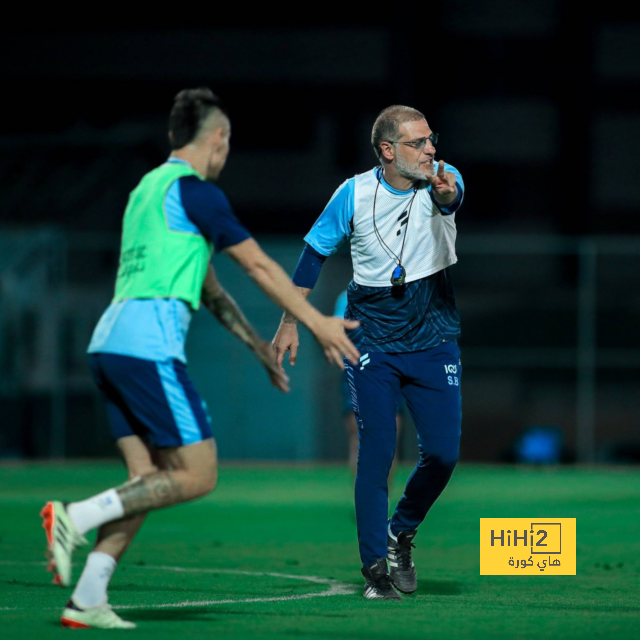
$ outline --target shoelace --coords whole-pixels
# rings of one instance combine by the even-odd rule
[[[402,544],[398,544],[398,558],[400,562],[402,569],[407,569],[411,567],[412,557],[412,550],[416,546],[411,542],[403,542]]]

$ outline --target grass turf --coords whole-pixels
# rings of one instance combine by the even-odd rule
[[[606,469],[487,467],[460,465],[446,491],[429,514],[418,536],[415,558],[419,574],[419,590],[399,603],[364,601],[355,534],[350,474],[342,467],[222,466],[218,490],[207,499],[152,514],[112,579],[110,601],[115,607],[127,605],[121,615],[138,623],[137,637],[161,639],[216,637],[251,638],[503,638],[637,638],[640,627],[640,469]],[[59,628],[58,615],[71,591],[51,585],[43,567],[44,535],[37,512],[47,498],[78,499],[123,481],[123,470],[117,463],[88,463],[59,466],[38,464],[0,466],[0,638],[48,638],[72,632]],[[577,517],[577,576],[479,576],[479,517]],[[266,602],[246,600],[317,594],[331,588],[326,584],[286,576],[311,576],[338,581],[352,590],[353,594]],[[400,466],[393,483],[392,498],[398,499],[409,468]],[[216,604],[158,608],[162,605],[213,600]],[[85,553],[78,553],[74,576],[77,580]],[[91,631],[92,637],[110,632]]]

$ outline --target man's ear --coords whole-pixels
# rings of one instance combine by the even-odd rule
[[[226,129],[222,126],[221,126],[214,129],[211,133],[209,139],[210,143],[217,145],[221,145],[226,136]]]
[[[389,162],[393,161],[395,157],[395,150],[393,147],[393,145],[387,142],[382,142],[380,145],[381,155],[383,159]]]

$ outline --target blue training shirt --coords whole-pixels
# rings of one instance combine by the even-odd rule
[[[361,326],[349,332],[349,336],[361,353],[374,352],[403,353],[431,348],[443,342],[456,340],[460,334],[460,320],[448,267],[436,267],[430,274],[408,282],[403,287],[383,286],[367,286],[352,280],[347,291],[347,302],[344,317],[361,321]],[[346,181],[335,193],[305,239],[312,252],[304,251],[294,277],[294,283],[305,288],[313,288],[322,262],[316,258],[313,262],[313,252],[325,256],[331,256],[345,239],[354,240],[354,219],[358,198],[363,199],[356,192],[356,177]],[[451,216],[458,210],[464,197],[464,183],[460,174],[455,168],[448,164],[444,167],[455,174],[458,192],[457,198],[446,207],[433,201],[430,186],[425,187],[436,211],[436,215]],[[379,182],[379,190],[385,189],[392,197],[410,200],[413,191],[399,191],[387,183],[381,171],[377,174]],[[420,233],[431,233],[429,224],[422,224]],[[374,241],[371,250],[381,252],[382,248]],[[384,220],[384,210],[381,206],[377,212],[380,219]],[[371,216],[372,212],[367,209],[360,212],[360,216]],[[441,256],[436,252],[432,260],[436,265]],[[358,259],[367,255],[356,253]],[[378,195],[379,203],[383,199]]]
[[[304,239],[315,250],[325,256],[333,255],[344,241],[352,235],[355,210],[355,190],[356,178],[349,178],[335,192],[318,219]],[[439,211],[446,216],[454,214],[459,208],[464,198],[464,182],[460,173],[455,167],[445,163],[445,170],[455,173],[458,196],[453,202],[446,206],[435,203]],[[410,196],[413,190],[401,191],[396,189],[387,183],[381,170],[378,174],[380,182],[380,187],[392,194],[400,196]],[[429,184],[427,191],[432,194],[431,186]]]
[[[176,359],[186,363],[185,347],[186,337],[193,311],[186,302],[177,298],[153,298],[149,299],[128,299],[111,304],[103,314],[95,329],[87,353],[105,352],[157,361]],[[164,204],[168,225],[171,230],[201,235],[213,243],[216,253],[250,238],[249,233],[236,217],[227,198],[220,188],[191,174],[176,180],[167,191]],[[185,162],[171,157],[168,162]]]

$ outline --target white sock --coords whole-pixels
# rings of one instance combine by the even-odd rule
[[[73,593],[72,598],[76,605],[82,609],[99,606],[107,602],[107,590],[110,579],[116,567],[116,560],[110,555],[100,552],[93,552],[88,555],[84,569]]]
[[[72,503],[67,506],[67,513],[83,535],[88,531],[108,522],[122,518],[124,515],[124,510],[121,499],[115,489],[110,489],[84,501]]]
[[[391,521],[389,521],[388,526],[388,534],[396,543],[397,541],[397,536],[394,535],[391,530]]]

